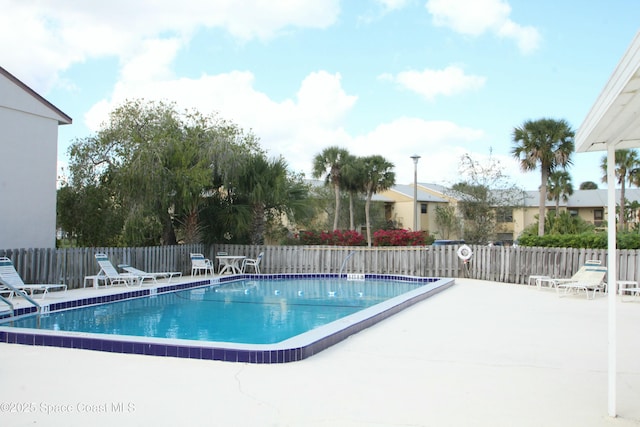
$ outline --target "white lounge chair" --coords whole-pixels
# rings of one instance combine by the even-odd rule
[[[584,274],[587,268],[594,266],[600,266],[601,262],[598,260],[587,260],[584,265],[580,267],[576,273],[570,278],[555,278],[548,276],[531,276],[529,279],[529,283],[533,278],[539,290],[543,285],[545,285],[550,288],[556,288],[559,284],[579,281]]]
[[[141,278],[137,275],[129,273],[119,273],[109,260],[106,254],[102,253],[96,253],[95,257],[101,269],[97,276],[98,280],[103,280],[107,285],[112,286],[121,283],[125,284],[127,286],[141,285]]]
[[[593,295],[592,298],[595,298],[595,292],[606,290],[606,283],[604,280],[607,273],[607,267],[596,265],[591,266],[585,266],[585,268],[578,277],[573,278],[569,281],[563,281],[562,283],[558,283],[556,287],[558,293],[560,296],[560,290],[563,289],[565,295],[571,291],[579,291],[584,290],[588,300],[589,298],[589,291],[593,291]]]
[[[212,276],[214,273],[214,268],[213,264],[210,259],[205,258],[203,254],[197,253],[192,253],[190,254],[192,266],[191,275],[193,276],[197,273],[204,271],[205,276],[209,272]]]
[[[265,253],[261,252],[256,259],[245,258],[243,261],[242,266],[242,273],[246,272],[246,267],[253,267],[255,271],[256,274],[261,274],[259,266],[264,254]]]
[[[173,277],[178,277],[182,276],[182,272],[159,272],[149,273],[138,269],[131,266],[127,264],[119,264],[118,267],[124,270],[128,273],[138,276],[141,284],[147,279],[151,280],[153,283],[157,283],[157,278],[168,278],[169,283]]]
[[[68,286],[64,284],[25,284],[20,276],[17,272],[11,260],[6,257],[0,257],[0,279],[14,288],[27,293],[33,296],[35,292],[39,292],[42,291],[42,299],[44,299],[48,293],[50,289],[61,289],[66,292]],[[3,286],[0,283],[0,292],[4,294],[8,294],[9,298],[13,297],[15,293],[11,287]]]

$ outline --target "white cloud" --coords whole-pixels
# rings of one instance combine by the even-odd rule
[[[450,28],[462,34],[474,36],[478,36],[490,31],[499,36],[514,39],[523,53],[527,53],[536,49],[540,42],[540,35],[537,29],[531,26],[522,26],[510,20],[511,8],[505,0],[429,0],[426,4],[427,11],[433,16],[433,24]]]
[[[353,154],[361,156],[376,154],[380,154],[395,164],[396,182],[400,184],[408,184],[413,182],[413,162],[409,157],[414,154],[418,154],[421,158],[418,165],[418,179],[422,182],[443,183],[456,180],[460,157],[470,149],[463,147],[472,147],[485,137],[484,131],[461,126],[449,121],[428,121],[417,118],[403,117],[388,123],[381,124],[370,133],[353,138],[353,142],[348,148]]]
[[[456,66],[449,66],[442,70],[434,70],[426,69],[422,71],[410,71],[400,72],[394,77],[389,74],[384,74],[380,76],[381,79],[394,81],[404,87],[421,95],[432,101],[438,95],[442,95],[449,96],[471,90],[477,90],[484,86],[486,79],[485,77],[470,75],[465,75],[464,70]]]
[[[58,73],[74,64],[93,58],[110,56],[129,58],[151,39],[181,39],[184,44],[198,28],[222,28],[241,41],[256,39],[267,40],[294,27],[315,28],[326,28],[335,22],[340,11],[340,0],[327,0],[320,2],[309,2],[305,0],[249,0],[241,1],[182,0],[178,2],[171,0],[113,0],[109,2],[62,0],[51,2],[47,0],[5,0],[0,15],[0,55],[3,59],[3,66],[37,91],[45,92],[54,84]]]
[[[123,80],[130,82],[137,81],[164,79],[171,77],[173,74],[171,67],[178,51],[182,44],[179,39],[154,39],[145,41],[139,46],[137,51],[131,53],[131,58],[123,64],[120,72]]]
[[[516,24],[509,20],[508,20],[499,28],[498,35],[509,38],[514,38],[516,41],[520,50],[525,53],[534,51],[538,46],[540,42],[540,35],[536,29],[530,26],[523,27]]]
[[[463,155],[467,154],[474,160],[484,164],[490,157],[498,161],[507,182],[530,189],[532,176],[521,174],[518,162],[511,156],[487,152],[487,136],[483,130],[466,127],[450,121],[429,121],[417,118],[405,117],[383,124],[366,134],[354,137],[351,144],[347,147],[353,154],[361,156],[376,154],[381,154],[395,165],[396,180],[397,184],[412,184],[414,170],[413,161],[410,157],[414,154],[420,155],[417,169],[419,182],[451,185],[467,178],[460,174],[460,163]],[[533,174],[533,180],[539,180],[539,175]]]
[[[301,118],[313,120],[319,123],[332,124],[339,122],[352,107],[355,103],[358,97],[347,95],[343,90],[340,83],[341,76],[338,74],[333,75],[323,71],[312,73],[305,78],[302,83],[297,95]]]
[[[493,28],[499,27],[501,23],[507,20],[511,10],[510,6],[505,2],[501,0],[429,0],[426,5],[427,9],[432,16],[436,25],[448,27],[459,33],[476,36],[483,34]]]

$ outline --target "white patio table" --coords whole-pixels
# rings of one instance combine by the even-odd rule
[[[245,256],[221,255],[216,257],[222,267],[219,272],[220,276],[226,272],[234,273],[237,274],[241,274],[241,261],[247,257]]]

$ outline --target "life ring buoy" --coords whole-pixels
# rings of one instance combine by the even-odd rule
[[[468,245],[463,245],[458,248],[457,253],[458,257],[463,261],[467,261],[471,258],[473,253],[471,249]]]

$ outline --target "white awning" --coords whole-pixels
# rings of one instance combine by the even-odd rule
[[[607,144],[614,144],[616,149],[640,147],[640,32],[638,32],[582,124],[575,135],[576,152],[603,151],[607,150]]]

